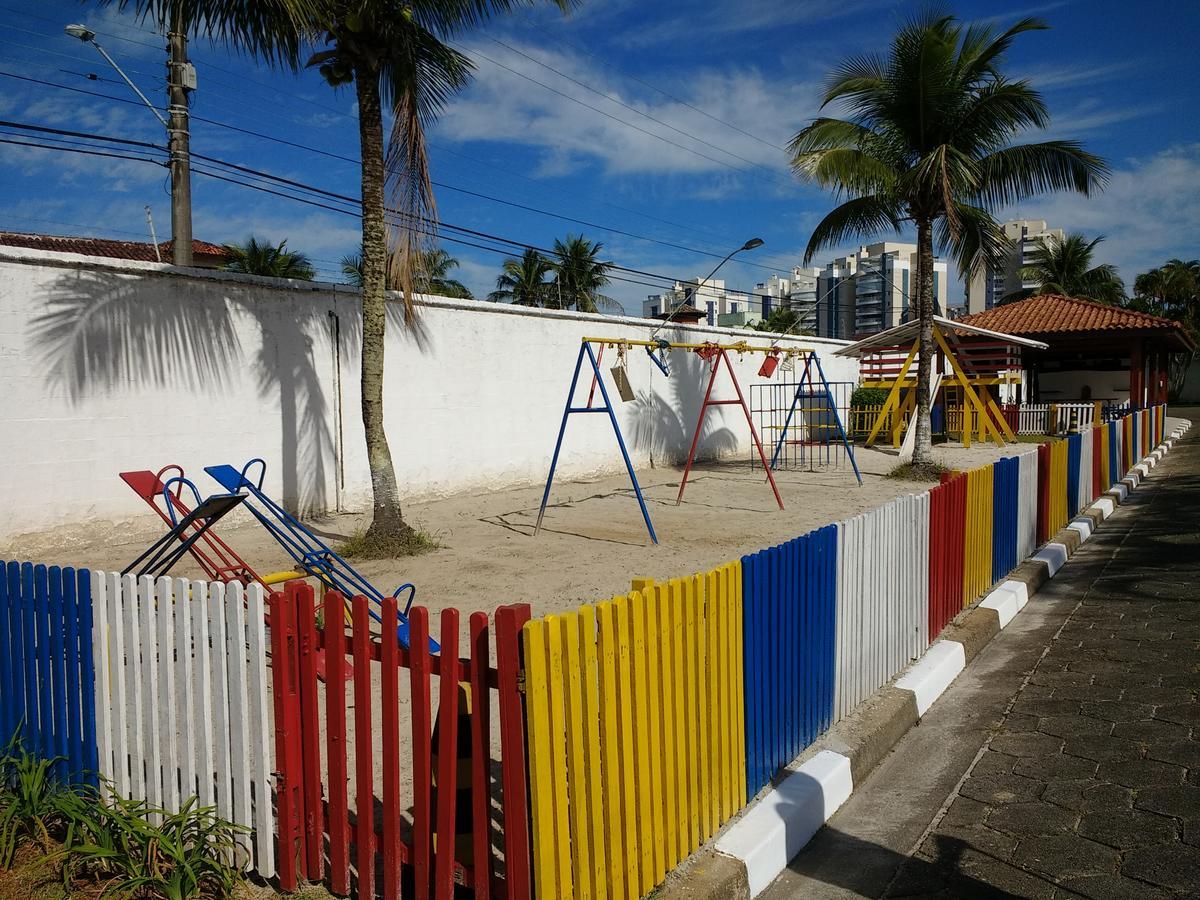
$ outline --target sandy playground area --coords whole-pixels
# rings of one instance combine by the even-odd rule
[[[651,543],[627,477],[622,474],[575,481],[556,480],[541,534],[533,536],[543,484],[456,496],[405,506],[406,518],[437,538],[440,548],[418,556],[396,560],[354,561],[361,572],[386,593],[407,580],[417,585],[416,602],[435,611],[454,605],[464,614],[516,602],[530,602],[534,616],[574,608],[628,591],[630,577],[665,579],[701,571],[880,505],[894,497],[927,489],[927,484],[884,477],[897,463],[889,452],[859,448],[856,453],[864,484],[858,487],[848,461],[835,467],[777,472],[776,478],[786,509],[779,511],[760,468],[751,469],[746,459],[705,464],[694,469],[682,505],[674,505],[682,468],[647,468],[637,472],[660,543]],[[17,539],[0,556],[120,572],[163,531],[148,509],[143,519],[124,527],[92,522]],[[292,568],[284,552],[246,512],[236,511],[217,530],[260,574]],[[934,452],[947,467],[968,468],[1029,448],[1024,444],[1000,448],[989,445],[940,445]],[[308,523],[332,546],[368,523],[365,515],[339,515]],[[171,574],[194,576],[201,574],[188,557]]]

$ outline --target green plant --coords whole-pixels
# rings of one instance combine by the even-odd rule
[[[881,406],[887,401],[888,390],[883,388],[859,387],[854,390],[851,396],[850,403],[851,408],[858,408],[874,406]]]
[[[9,869],[20,846],[32,843],[45,850],[58,841],[70,843],[76,830],[76,824],[84,809],[82,798],[54,779],[53,768],[60,758],[44,759],[26,751],[14,737],[0,760],[0,869]]]
[[[95,809],[85,827],[86,839],[64,850],[64,879],[88,878],[103,884],[101,896],[149,897],[182,900],[189,898],[212,898],[220,900],[231,897],[239,879],[239,862],[244,851],[237,842],[237,835],[248,830],[217,817],[214,807],[202,807],[193,795],[176,814],[152,807],[143,800],[129,800],[116,797]]]
[[[1108,170],[1103,161],[1069,139],[1017,144],[1011,142],[1049,124],[1047,104],[1029,82],[1004,76],[1004,56],[1019,35],[1047,27],[1038,20],[1026,17],[1001,33],[985,23],[965,25],[931,6],[900,27],[885,54],[862,54],[846,60],[832,74],[821,102],[842,105],[846,118],[820,117],[799,132],[789,145],[792,167],[798,176],[834,190],[843,201],[816,226],[804,254],[804,265],[823,247],[844,245],[856,236],[876,238],[881,232],[915,228],[917,249],[912,307],[920,324],[920,349],[917,361],[915,463],[931,461],[930,389],[934,346],[933,250],[935,241],[952,252],[960,272],[970,275],[1005,258],[1008,247],[992,213],[1048,191],[1072,191],[1087,195],[1102,187]]]
[[[953,470],[937,462],[920,464],[913,462],[898,465],[888,472],[886,477],[899,480],[914,481],[940,481],[942,475]]]

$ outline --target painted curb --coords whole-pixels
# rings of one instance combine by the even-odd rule
[[[985,645],[1003,630],[1117,507],[1155,464],[1142,461],[1128,475],[1082,512],[1044,546],[1017,566],[975,606],[945,628],[943,635],[911,667],[820,738],[813,747],[834,745],[837,749],[819,749],[799,766],[786,768],[784,776],[720,836],[711,849],[700,852],[659,892],[663,897],[732,900],[754,897],[766,889],[902,738],[934,704]],[[1161,459],[1171,448],[1172,442],[1192,427],[1187,420],[1157,451]]]

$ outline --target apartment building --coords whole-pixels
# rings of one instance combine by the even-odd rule
[[[1044,220],[1016,220],[1002,224],[1003,234],[1012,246],[1003,266],[978,272],[970,281],[967,287],[967,313],[972,314],[993,308],[1007,295],[1020,290],[1036,288],[1036,283],[1022,278],[1022,270],[1032,262],[1033,255],[1045,239],[1053,238],[1062,241],[1065,235],[1062,229],[1050,228]]]
[[[793,309],[800,313],[800,329],[816,333],[818,328],[816,305],[820,268],[808,268],[796,266],[788,276],[772,275],[767,281],[758,283],[753,291],[760,304],[763,318],[767,317],[776,309]]]
[[[685,302],[704,313],[706,324],[736,327],[751,324],[760,320],[763,316],[762,299],[743,292],[728,290],[724,280],[699,278],[675,283],[671,291],[663,294],[649,295],[643,303],[643,316],[649,319],[668,314],[680,304]]]
[[[863,246],[854,254],[832,260],[821,268],[794,268],[790,280],[774,276],[754,289],[770,303],[787,296],[789,308],[801,310],[801,327],[821,337],[849,339],[884,330],[908,320],[918,251],[914,244],[886,241]],[[935,258],[933,286],[937,311],[943,315],[946,308],[947,264]]]

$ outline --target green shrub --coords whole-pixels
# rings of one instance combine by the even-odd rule
[[[108,804],[97,806],[86,826],[87,839],[64,850],[64,881],[85,877],[104,885],[102,895],[164,898],[168,900],[203,897],[218,900],[231,897],[240,877],[239,858],[244,852],[235,839],[247,830],[219,818],[212,807],[200,807],[196,797],[191,797],[176,814],[152,807],[145,802],[115,798]]]
[[[854,390],[851,396],[850,403],[851,408],[860,408],[874,406],[882,406],[886,401],[889,393],[887,389],[871,387],[859,387]]]
[[[85,806],[83,798],[65,787],[53,777],[53,767],[60,758],[44,759],[27,752],[15,737],[0,757],[0,869],[6,870],[11,867],[17,852],[23,845],[34,844],[46,852],[53,844],[72,841]]]

